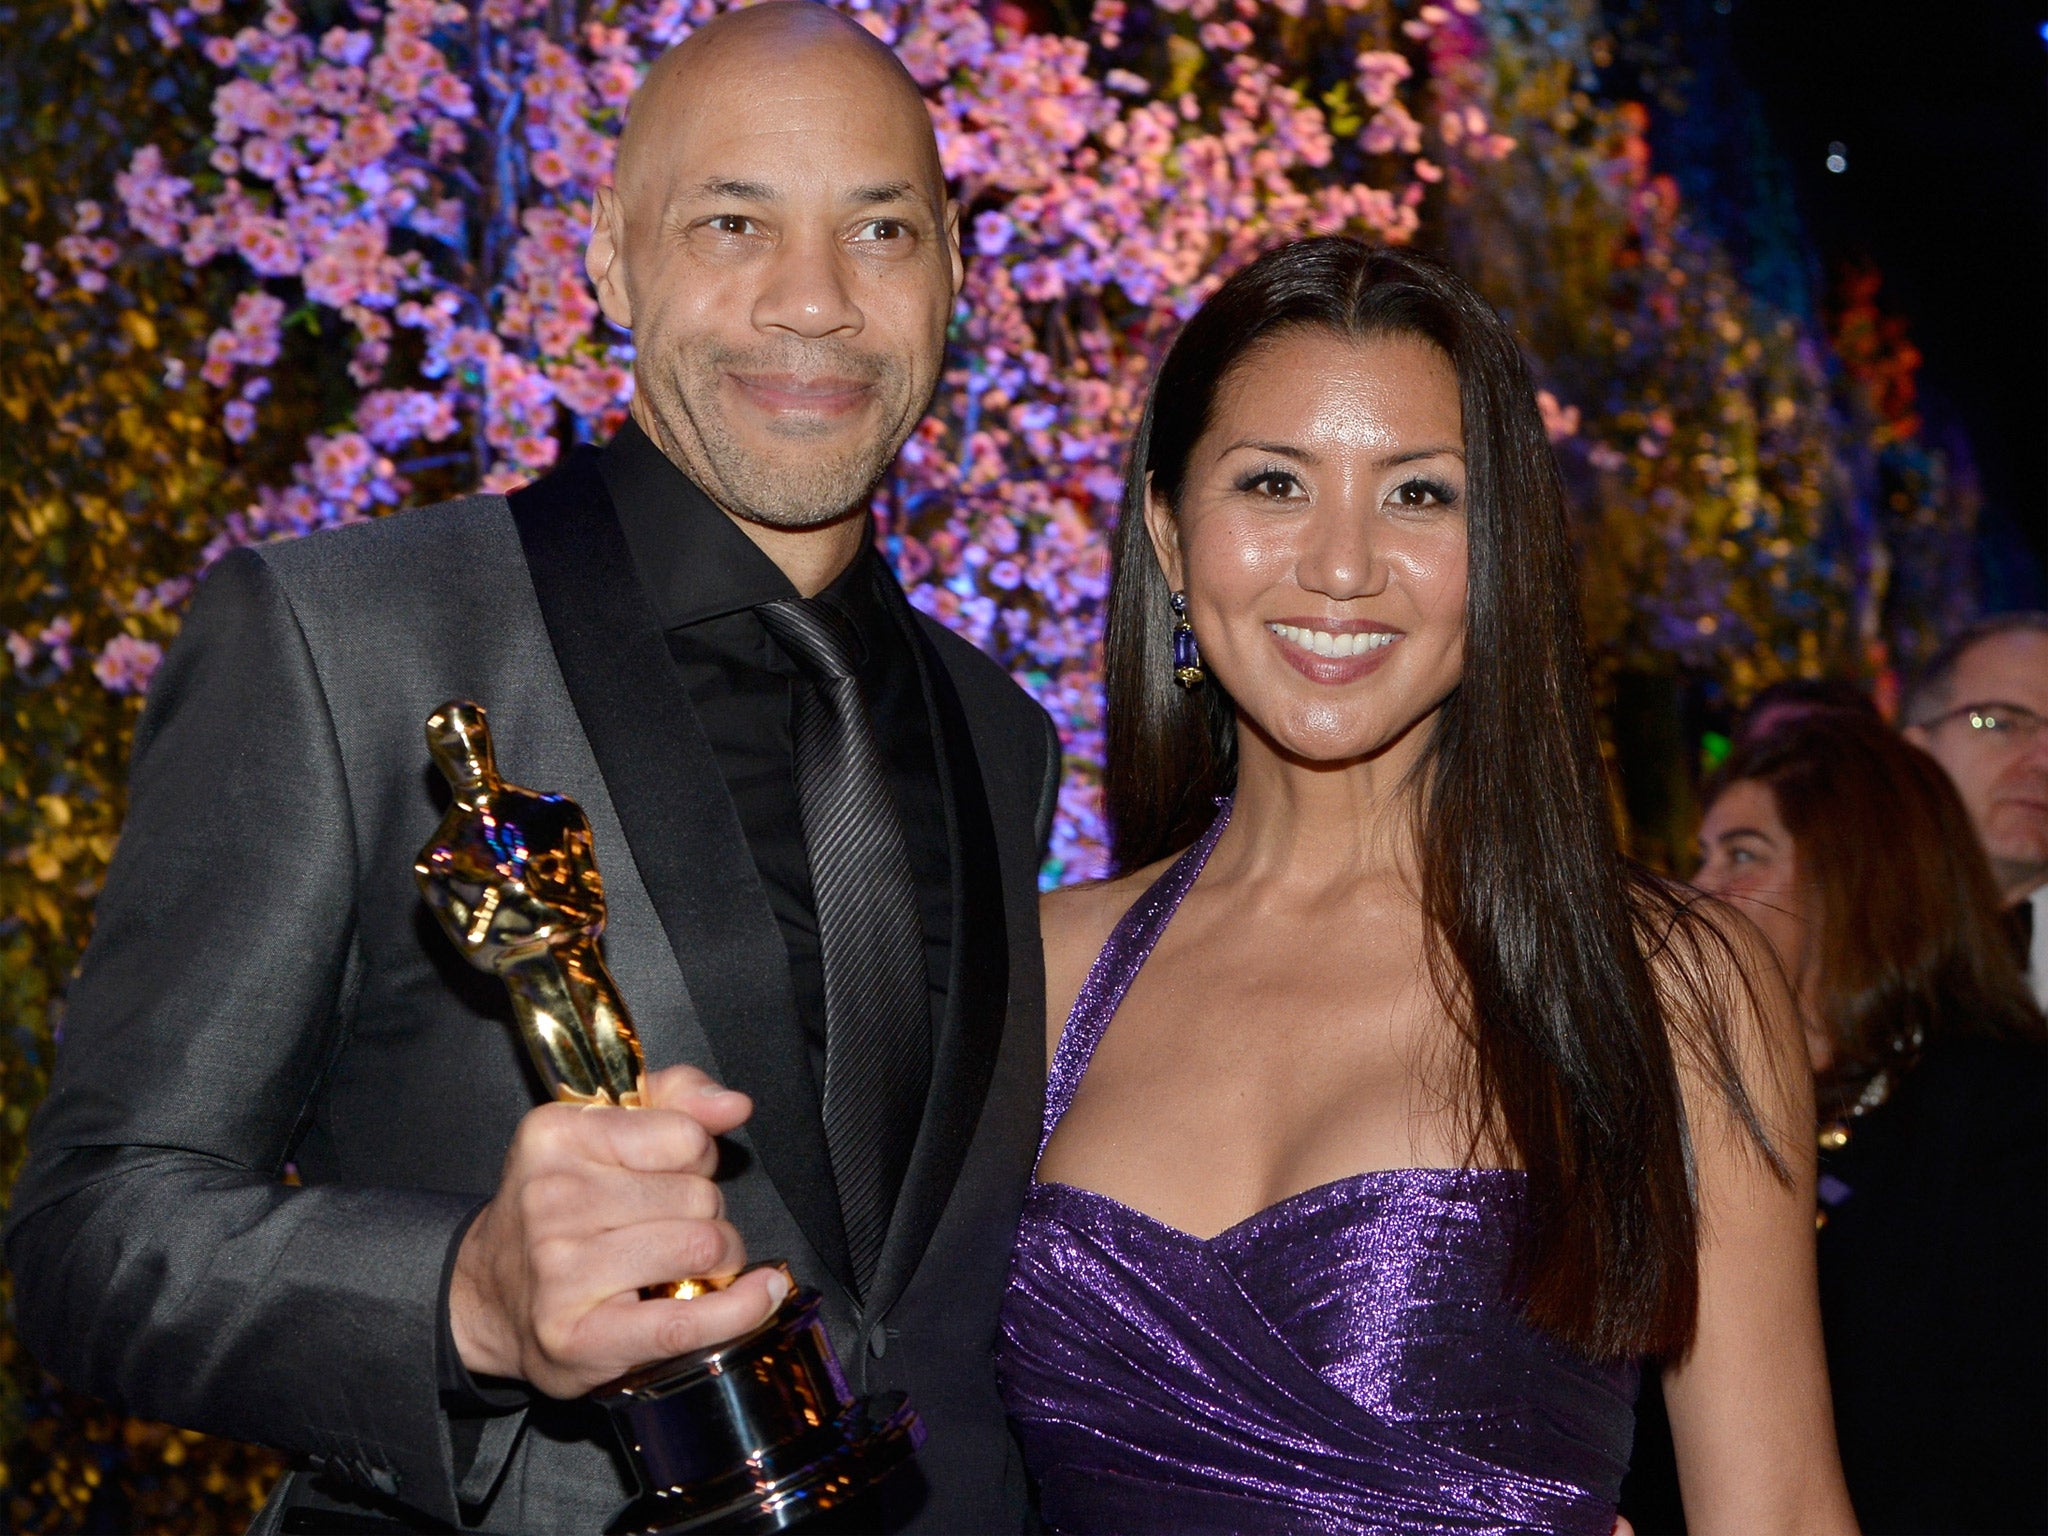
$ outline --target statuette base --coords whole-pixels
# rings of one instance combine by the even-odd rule
[[[854,1401],[818,1320],[819,1296],[804,1289],[792,1293],[762,1326],[736,1340],[634,1372],[592,1394],[610,1413],[643,1483],[643,1493],[608,1529],[608,1536],[664,1536],[685,1531],[779,1532],[864,1494],[910,1458],[924,1439],[923,1426],[900,1391]]]

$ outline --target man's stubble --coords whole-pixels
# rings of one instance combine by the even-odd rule
[[[641,375],[640,385],[666,451],[680,459],[703,490],[730,515],[768,527],[796,531],[828,526],[865,509],[873,491],[936,396],[939,369],[922,389],[901,360],[827,343],[786,350],[745,350],[708,344]],[[868,382],[882,407],[878,431],[853,445],[830,445],[830,427],[797,428],[778,434],[779,448],[766,452],[741,440],[731,429],[719,399],[720,377],[729,369],[744,373],[826,374]]]

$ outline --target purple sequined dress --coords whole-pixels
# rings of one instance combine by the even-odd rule
[[[1519,1171],[1407,1168],[1366,1173],[1302,1192],[1207,1240],[1192,1237],[1102,1195],[1059,1183],[1035,1182],[1026,1200],[998,1343],[998,1379],[1050,1528],[1063,1533],[1534,1532],[1609,1536],[1631,1444],[1635,1367],[1591,1364],[1530,1327],[1503,1295],[1524,1189]],[[1065,1112],[1112,1015],[1214,846],[1228,812],[1126,913],[1095,963],[1062,1035],[1049,1076],[1045,1136]]]

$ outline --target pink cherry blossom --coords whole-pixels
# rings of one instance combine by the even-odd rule
[[[1152,366],[1179,323],[1234,269],[1271,244],[1318,231],[1407,240],[1440,160],[1480,161],[1513,148],[1490,116],[1478,0],[1422,7],[1407,34],[1337,60],[1367,108],[1354,142],[1377,169],[1362,178],[1281,34],[1316,11],[1298,0],[1163,0],[1135,24],[1124,0],[1096,0],[1089,38],[1034,32],[1026,11],[985,12],[969,0],[849,0],[849,12],[896,49],[925,91],[945,170],[971,219],[952,350],[936,411],[916,432],[875,498],[878,535],[917,604],[993,650],[1056,717],[1073,760],[1052,866],[1066,878],[1101,869],[1099,628],[1122,459]],[[168,47],[190,44],[219,76],[212,103],[214,144],[150,144],[136,153],[114,189],[136,237],[195,266],[223,261],[244,289],[194,365],[222,398],[223,426],[238,441],[261,429],[257,404],[280,362],[287,314],[318,337],[344,337],[354,395],[347,420],[311,438],[292,476],[229,517],[210,551],[370,515],[411,495],[406,466],[424,453],[468,455],[482,488],[509,489],[556,463],[565,445],[614,431],[633,395],[631,346],[601,316],[581,265],[595,189],[607,180],[626,105],[646,63],[729,0],[667,0],[579,15],[530,0],[361,0],[316,32],[282,3],[239,29],[204,6],[137,0]],[[104,279],[115,256],[84,245],[23,253],[41,285]]]
[[[119,633],[109,641],[94,662],[92,672],[105,688],[117,694],[139,694],[145,692],[151,678],[162,659],[162,649],[158,643]]]
[[[1555,443],[1576,435],[1580,427],[1581,413],[1578,407],[1562,405],[1549,389],[1538,389],[1537,402],[1549,440]]]

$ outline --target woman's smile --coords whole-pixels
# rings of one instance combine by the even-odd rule
[[[1267,622],[1266,629],[1275,636],[1284,659],[1303,676],[1318,684],[1339,685],[1350,683],[1378,669],[1387,659],[1392,646],[1402,637],[1402,632],[1372,620],[1297,619]]]

